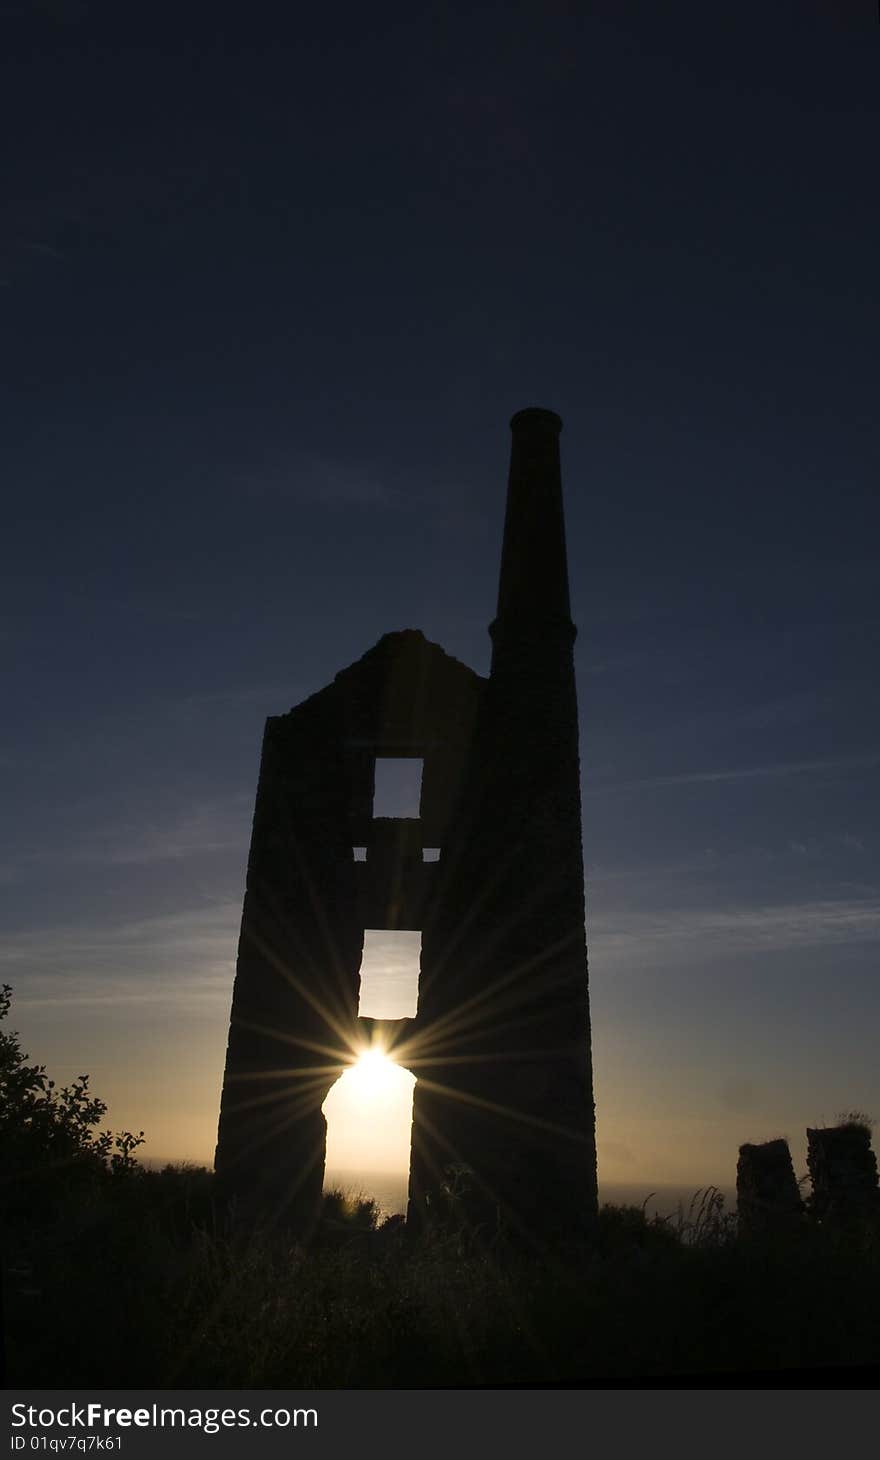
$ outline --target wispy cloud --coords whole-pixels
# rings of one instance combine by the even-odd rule
[[[587,779],[584,789],[584,796],[604,795],[624,790],[709,783],[717,783],[805,774],[844,774],[855,771],[880,767],[880,753],[844,757],[774,763],[734,768],[721,768],[667,775],[662,775],[596,785]]]
[[[160,698],[149,698],[99,710],[87,710],[79,720],[78,733],[67,742],[55,735],[51,742],[54,764],[65,754],[75,755],[86,742],[95,759],[124,753],[130,760],[158,737],[182,738],[195,728],[202,736],[214,727],[249,725],[256,751],[266,716],[284,713],[322,686],[289,679]],[[14,754],[0,750],[0,770],[16,770],[28,765],[43,766],[46,751],[31,745],[26,752],[17,747]],[[136,606],[150,611],[145,602]],[[163,756],[170,761],[168,751],[162,751]]]
[[[92,796],[59,808],[59,817],[51,834],[40,844],[18,846],[15,860],[9,847],[4,848],[6,863],[0,863],[0,883],[4,865],[12,872],[36,865],[74,865],[133,866],[173,862],[224,852],[246,853],[249,842],[254,793],[242,791],[222,797],[198,801],[185,808],[170,810],[164,815],[149,811],[113,820],[107,817],[106,799]]]
[[[139,865],[180,860],[228,851],[246,851],[253,796],[241,794],[221,803],[204,803],[166,822],[150,822],[118,827],[104,833],[100,843],[85,851],[85,859],[105,862],[112,865]]]
[[[593,887],[621,884],[628,888],[658,885],[667,890],[676,887],[680,887],[686,878],[717,870],[724,857],[713,847],[705,847],[688,856],[674,859],[666,857],[642,861],[625,860],[617,863],[606,863],[590,858],[585,865],[588,894]]]
[[[17,1007],[57,1004],[119,1006],[164,1004],[183,1011],[230,998],[241,910],[238,898],[158,917],[62,926],[48,930],[26,930],[6,937],[0,950],[0,979],[14,985]],[[620,912],[613,920],[592,914],[587,923],[593,975],[605,976],[619,968],[634,972],[653,966],[710,965],[717,957],[871,943],[880,938],[880,898],[874,897],[779,904],[739,909],[679,909],[656,913]]]
[[[16,277],[33,269],[38,269],[43,265],[50,267],[65,259],[63,251],[43,241],[4,237],[0,241],[0,267],[3,271],[0,284],[5,287],[11,287]]]
[[[46,1004],[134,1006],[159,1003],[179,1009],[202,1005],[204,1001],[228,998],[231,993],[241,903],[233,900],[156,918],[104,924],[70,925],[49,930],[28,930],[6,937],[0,950],[0,979],[14,986],[16,1007],[28,1008]]]
[[[406,498],[365,468],[318,454],[297,452],[276,457],[250,470],[239,479],[249,493],[256,495],[279,495],[300,503],[333,508],[350,506],[389,507],[403,504]]]
[[[64,258],[63,252],[59,249],[43,242],[35,241],[26,242],[21,245],[25,250],[43,257],[59,260]]]
[[[780,697],[767,702],[742,709],[733,716],[724,714],[728,724],[733,723],[740,729],[750,730],[799,724],[828,710],[832,703],[831,694],[824,695],[813,690],[806,692]]]
[[[599,914],[588,922],[588,940],[593,961],[607,970],[621,963],[630,968],[675,961],[708,961],[727,954],[789,950],[870,942],[880,937],[880,899],[875,896],[862,898],[768,905],[738,909],[681,909],[658,913],[619,912],[612,925]]]
[[[717,732],[752,731],[773,728],[794,727],[827,715],[834,707],[834,699],[831,693],[821,693],[814,688],[807,691],[752,703],[739,701],[734,705],[727,703],[685,715],[674,722],[677,733],[689,737],[697,733],[703,736],[711,736]]]

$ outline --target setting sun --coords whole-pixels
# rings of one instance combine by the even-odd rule
[[[391,1058],[377,1045],[364,1049],[357,1059],[334,1084],[322,1107],[327,1120],[327,1170],[335,1178],[342,1170],[348,1175],[367,1169],[406,1174],[408,1170],[414,1076]]]
[[[385,1101],[396,1096],[400,1088],[401,1068],[381,1048],[375,1047],[364,1051],[352,1069],[343,1077],[348,1083],[348,1090],[352,1098],[374,1102]]]

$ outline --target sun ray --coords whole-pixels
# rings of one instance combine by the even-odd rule
[[[275,1040],[281,1044],[295,1048],[309,1050],[325,1056],[334,1062],[343,1065],[350,1062],[359,1052],[361,1045],[355,1031],[343,1049],[317,1041],[301,1038],[256,1022],[235,1019],[235,1027]]]
[[[338,1015],[314,993],[310,987],[295,975],[288,965],[260,935],[252,931],[250,935],[251,940],[262,955],[288,984],[309,1004],[345,1046],[351,1047],[353,1038],[350,1020],[346,1018],[343,1009]]]
[[[446,1086],[419,1076],[419,1082],[425,1089],[486,1111],[506,1117],[517,1123],[563,1136],[573,1141],[588,1144],[588,1134],[582,1130],[552,1122],[530,1115],[513,1107],[494,1102],[455,1087]]]
[[[421,1037],[440,1038],[455,1037],[455,1043],[459,1043],[470,1022],[479,1023],[482,1028],[487,1017],[523,1003],[527,997],[525,993],[520,993],[515,997],[498,1001],[497,996],[525,974],[536,971],[551,958],[565,950],[570,938],[564,938],[547,947],[538,955],[534,955],[508,967],[506,971],[473,995],[459,1002],[454,1009],[433,1021],[428,1034]],[[546,995],[547,984],[543,984],[542,995]],[[496,1003],[490,1002],[495,997]]]

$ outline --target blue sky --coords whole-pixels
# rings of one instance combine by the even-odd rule
[[[487,670],[501,536],[510,414],[529,403],[559,410],[578,672],[600,1170],[609,1180],[731,1180],[739,1141],[789,1134],[802,1170],[803,1129],[853,1105],[880,1116],[878,811],[877,566],[877,21],[870,6],[742,7],[551,4],[346,8],[289,23],[267,9],[217,6],[168,19],[102,5],[11,8],[4,17],[7,125],[17,138],[0,249],[5,344],[1,646],[7,690],[0,733],[2,964],[25,1043],[62,1078],[88,1069],[116,1124],[147,1128],[155,1154],[211,1156],[262,722],[303,699],[392,628],[415,627],[481,672]]]

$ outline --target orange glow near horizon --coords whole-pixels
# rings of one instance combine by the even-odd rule
[[[642,1196],[659,1186],[734,1186],[738,1144],[788,1135],[798,1176],[806,1169],[803,1111],[817,1110],[819,1119],[843,1107],[847,1088],[832,1068],[804,1061],[781,1082],[769,1049],[757,1052],[746,1076],[735,1048],[728,1052],[722,1029],[711,1031],[698,1049],[664,1043],[608,1019],[600,982],[593,1027],[594,1068],[598,1110],[599,1190],[638,1186]],[[211,961],[201,984],[195,979],[179,987],[160,979],[132,981],[135,992],[111,985],[107,994],[84,980],[58,979],[43,995],[15,996],[9,1026],[20,1031],[22,1048],[47,1069],[59,1088],[87,1071],[92,1091],[109,1106],[102,1129],[144,1131],[147,1139],[137,1155],[152,1166],[168,1162],[212,1165],[229,1017],[229,968],[217,972]],[[328,1034],[327,1065],[346,1069],[326,1096],[328,1183],[369,1190],[370,1173],[397,1176],[404,1186],[409,1167],[414,1072],[423,1076],[425,1055],[413,1038],[393,1050],[400,1063],[366,1053],[366,1030],[356,1040],[350,1028]],[[279,1064],[297,1067],[296,1047],[279,1042]],[[871,1109],[870,1089],[861,1075],[864,1095],[854,1099]]]

